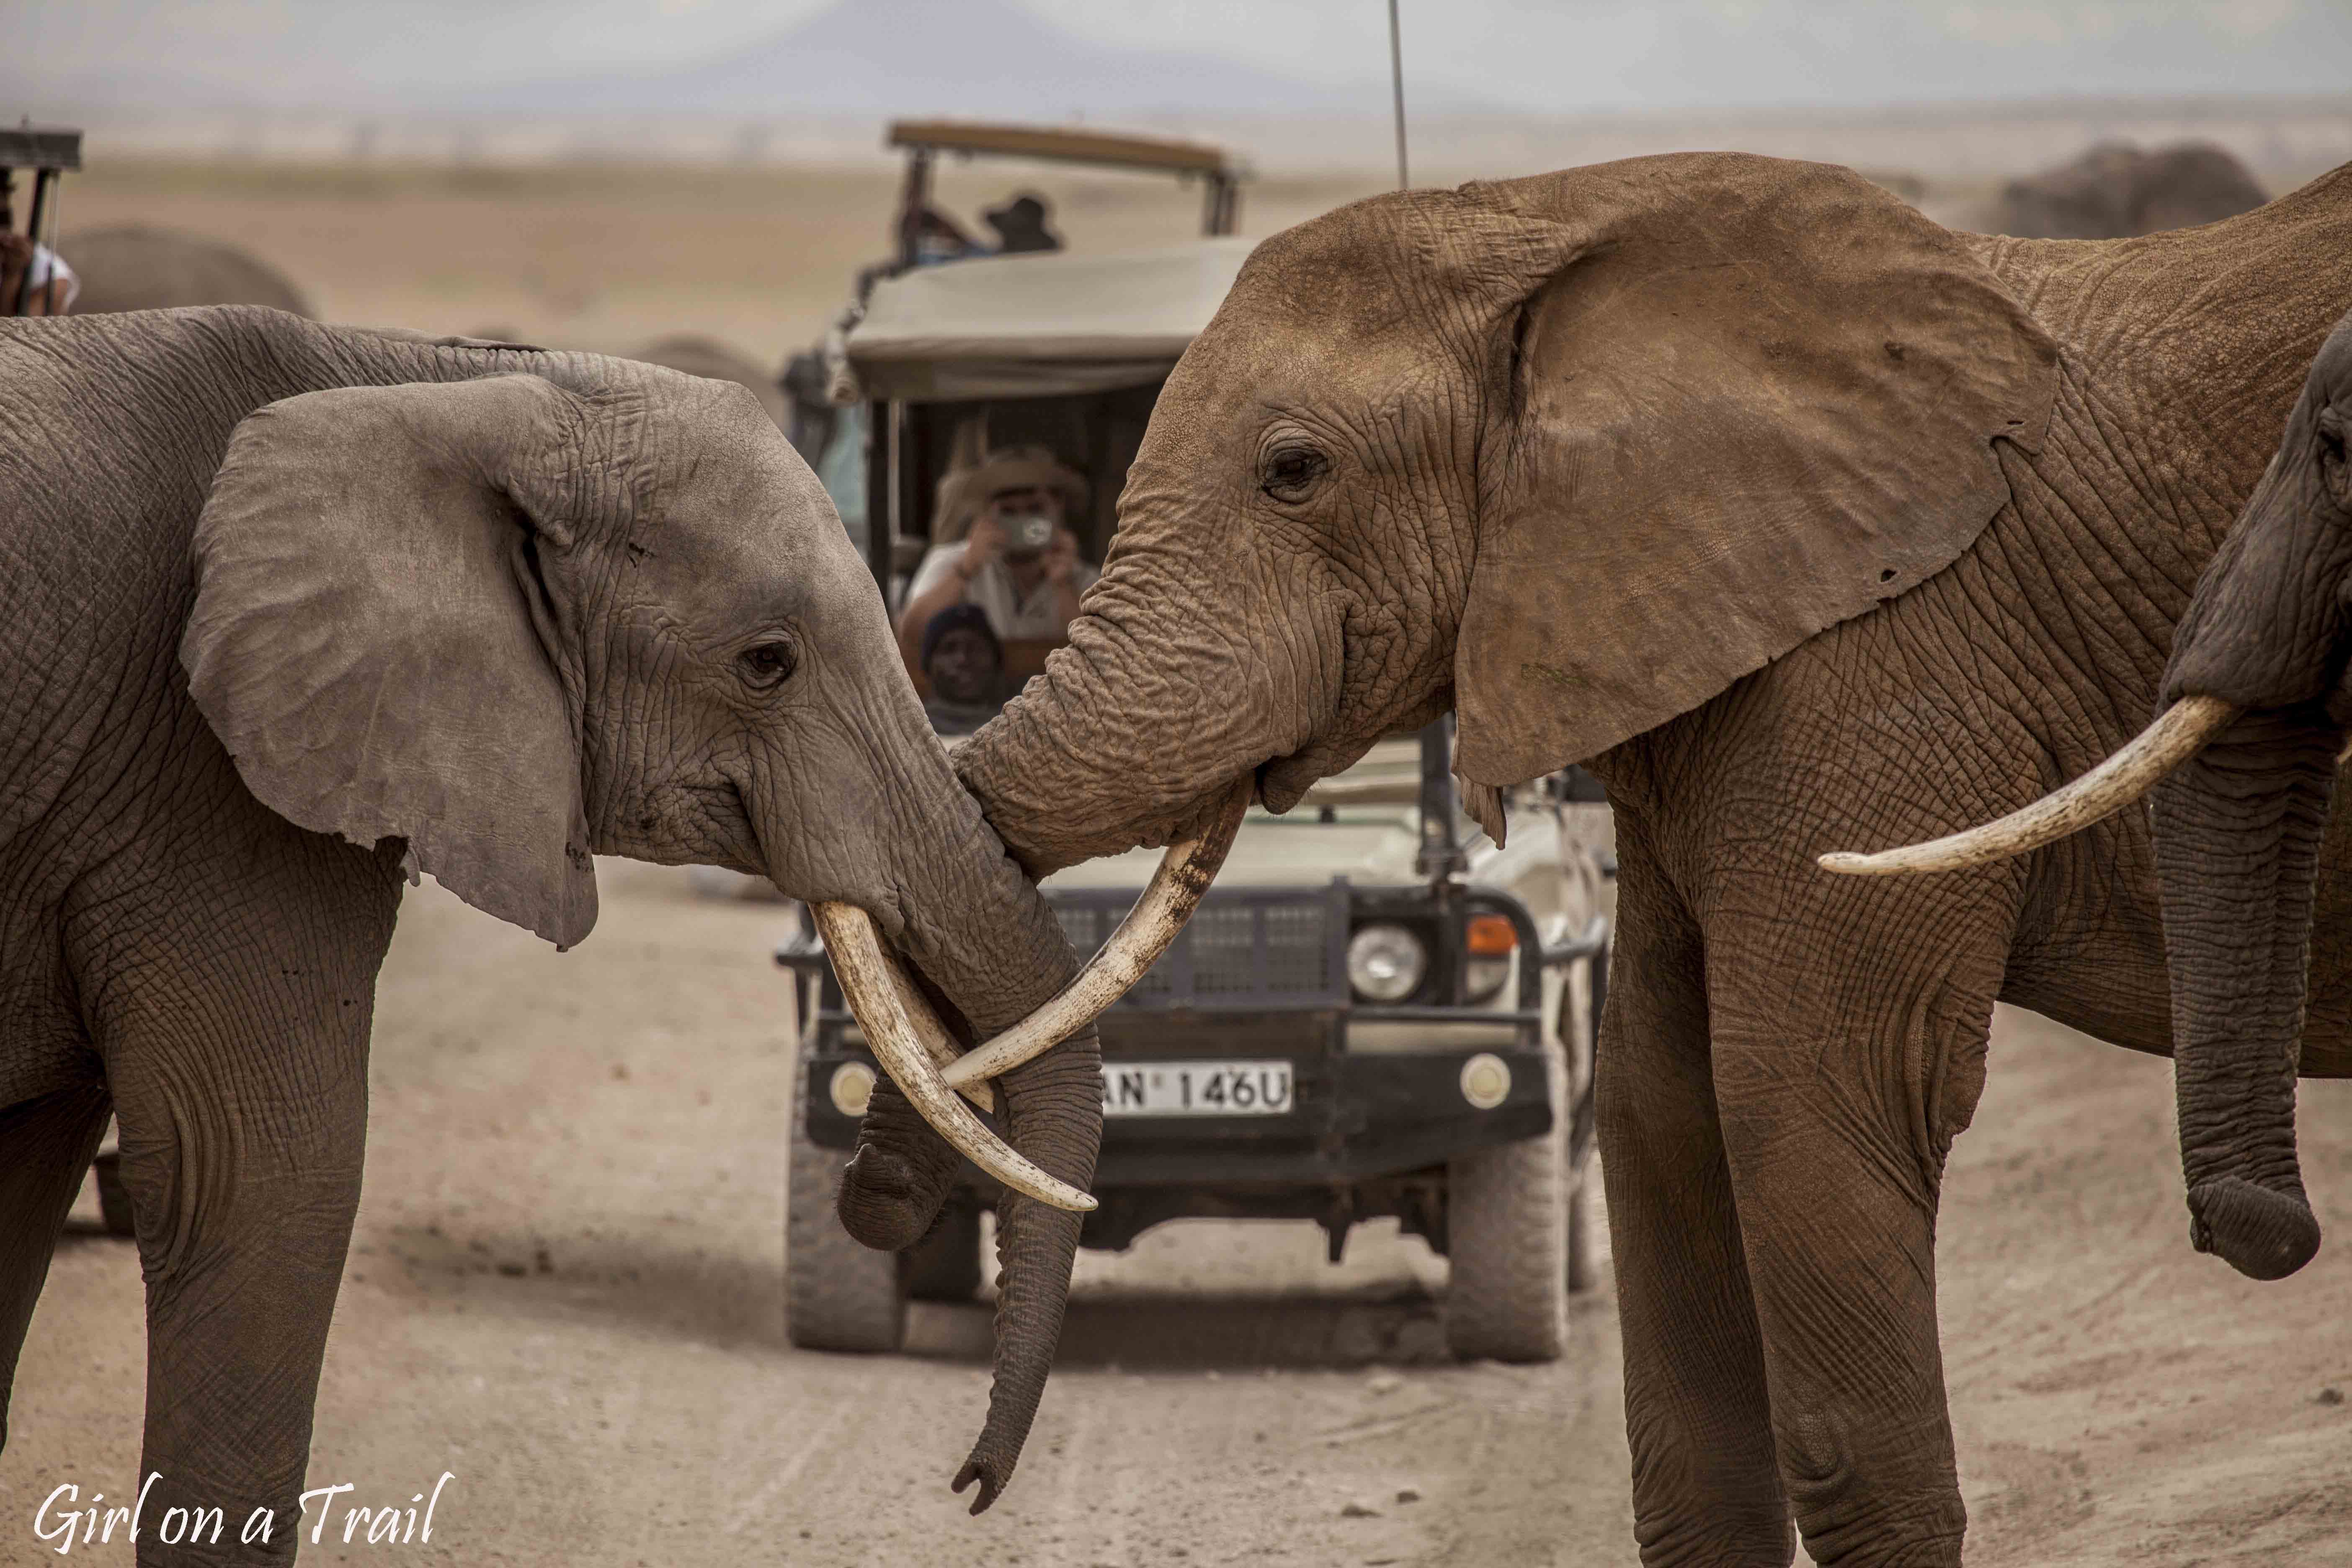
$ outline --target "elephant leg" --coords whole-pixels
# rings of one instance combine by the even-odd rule
[[[1771,1390],[1772,1433],[1783,1479],[1808,1551],[1822,1565],[1958,1565],[1966,1524],[1946,1399],[1937,1329],[1934,1250],[1937,1196],[1948,1143],[1972,1115],[1983,1081],[1986,1044],[2004,944],[1969,942],[1966,916],[1916,909],[1891,930],[1934,930],[1943,937],[1932,949],[1852,926],[1817,927],[1780,908],[1751,921],[1709,921],[1709,1005],[1715,1084]]]
[[[1699,933],[1643,861],[1634,835],[1621,832],[1620,923],[1595,1077],[1597,1127],[1617,1279],[1637,1537],[1645,1564],[1789,1564],[1795,1546],[1771,1441],[1763,1357],[1709,1070],[1708,1017]]]
[[[289,1561],[294,1555],[318,1379],[360,1192],[367,1110],[367,1045],[376,970],[388,942],[398,893],[363,852],[313,838],[304,860],[268,863],[240,886],[208,885],[200,878],[149,908],[158,918],[105,968],[91,1021],[116,1103],[124,1185],[131,1202],[147,1295],[147,1407],[141,1477],[158,1476],[148,1494],[138,1562],[180,1565]],[[174,1508],[197,1521],[172,1544],[162,1527]],[[268,1543],[242,1542],[257,1510],[270,1510]]]
[[[0,1110],[0,1448],[7,1440],[9,1396],[23,1342],[49,1265],[56,1239],[103,1134],[110,1106],[104,1087],[94,1083]]]

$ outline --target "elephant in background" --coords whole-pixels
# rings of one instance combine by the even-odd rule
[[[1076,970],[1062,930],[960,788],[898,663],[882,605],[815,479],[741,389],[626,361],[320,326],[278,311],[237,307],[0,322],[0,559],[8,562],[9,618],[0,640],[0,1415],[53,1243],[111,1110],[148,1289],[147,1506],[297,1512],[320,1363],[360,1188],[373,992],[405,879],[428,870],[467,902],[567,947],[587,937],[596,916],[594,854],[719,866],[768,878],[816,906],[846,963],[887,971],[874,927],[957,1021],[984,1030],[1019,1017]],[[1023,1159],[970,1114],[944,1118],[961,1147],[1018,1190],[1005,1213],[996,1384],[971,1472],[990,1501],[1013,1468],[1051,1361],[1100,1125],[1098,1053],[1086,1034],[1000,1081],[998,1103]],[[285,1533],[275,1548],[140,1549],[142,1563],[291,1556]],[[887,1066],[905,1014],[871,1005],[856,1002]],[[874,1116],[920,1123],[895,1090],[877,1089]]]
[[[632,353],[629,358],[709,379],[733,382],[748,388],[778,427],[790,432],[793,405],[776,372],[763,370],[750,359],[712,338],[695,333],[678,333],[661,338]]]
[[[2007,184],[1986,226],[1991,232],[2026,238],[2103,239],[2134,237],[2218,221],[2261,206],[2269,196],[2243,164],[2225,149],[2207,142],[2187,142],[2147,151],[2120,141],[2098,143],[2071,162]]]
[[[73,233],[60,249],[82,281],[74,313],[82,315],[206,305],[257,305],[305,317],[316,316],[310,301],[285,275],[235,246],[187,233],[143,226],[120,226]]]
[[[1636,1530],[1647,1563],[1789,1563],[1792,1521],[1822,1563],[1958,1563],[1966,1530],[1938,1350],[1934,1238],[1945,1156],[1979,1103],[1993,1005],[2007,1000],[2138,1051],[2173,1052],[2158,869],[2146,820],[2129,813],[2021,858],[1937,879],[1827,876],[1815,856],[1930,837],[2021,805],[2115,749],[2152,709],[2196,578],[2258,480],[2315,349],[2352,297],[2352,170],[2222,224],[2137,239],[2062,244],[1952,233],[1845,169],[1729,154],[1679,154],[1359,202],[1262,243],[1164,388],[1128,481],[1106,570],[1044,673],[954,757],[992,824],[1030,872],[1196,834],[1236,789],[1279,811],[1387,734],[1455,710],[1464,801],[1499,841],[1503,791],[1580,760],[1607,785],[1619,837],[1621,916],[1595,1091],[1620,1291]],[[2223,1040],[2181,1067],[2193,1240],[2257,1275],[2293,1262],[2231,1199],[2279,1181],[2277,1122],[2231,1091],[2247,1054]],[[2352,1076],[2352,995],[2315,995],[2302,1071]],[[2352,973],[2352,906],[2322,907],[2315,975]]]

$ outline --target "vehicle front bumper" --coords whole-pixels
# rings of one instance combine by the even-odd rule
[[[1439,1165],[1460,1154],[1538,1136],[1551,1130],[1554,1113],[1542,1047],[1512,1044],[1473,1054],[1456,1050],[1361,1056],[1265,1049],[1186,1053],[1161,1050],[1106,1056],[1107,1071],[1130,1061],[1288,1060],[1292,1069],[1292,1108],[1279,1116],[1120,1116],[1106,1119],[1096,1188],[1171,1184],[1350,1183]],[[806,1129],[817,1145],[846,1151],[855,1146],[858,1121],[837,1109],[826,1089],[835,1070],[852,1061],[876,1066],[863,1048],[845,1047],[812,1053]],[[1464,1064],[1480,1053],[1499,1059],[1510,1073],[1509,1088],[1498,1104],[1482,1110],[1465,1098]]]

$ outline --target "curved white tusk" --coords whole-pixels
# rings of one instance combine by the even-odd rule
[[[1232,787],[1214,818],[1198,836],[1171,844],[1147,888],[1111,937],[1063,991],[1009,1030],[960,1058],[945,1073],[945,1082],[958,1088],[999,1075],[1029,1060],[1088,1025],[1122,996],[1165,952],[1208,889],[1232,845],[1255,792],[1255,778],[1245,775]]]
[[[891,987],[917,1040],[931,1062],[943,1072],[959,1059],[963,1050],[893,952],[886,944],[877,947]],[[982,1111],[995,1111],[994,1094],[986,1084],[957,1086],[965,1098]]]
[[[821,901],[811,907],[845,996],[874,1055],[924,1118],[958,1151],[1004,1185],[1055,1207],[1084,1213],[1097,1207],[1096,1200],[1050,1175],[1011,1148],[986,1128],[943,1082],[921,1038],[901,1007],[887,957],[870,916],[852,904]]]
[[[2144,796],[2166,775],[2189,758],[2242,710],[2235,705],[2213,696],[2191,696],[2176,702],[2124,747],[2075,781],[1991,823],[1928,842],[1873,854],[1833,852],[1819,857],[1822,868],[1852,876],[1938,872],[1979,865],[2022,854],[2086,828]]]

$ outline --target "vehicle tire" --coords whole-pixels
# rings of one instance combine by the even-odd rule
[[[890,1353],[902,1348],[908,1293],[908,1257],[870,1249],[853,1240],[841,1226],[834,1206],[844,1161],[838,1152],[819,1147],[807,1136],[805,1114],[808,1063],[802,1058],[790,1130],[787,1206],[785,1227],[787,1331],[791,1343],[805,1349]]]
[[[1447,1344],[1456,1358],[1525,1363],[1555,1361],[1565,1352],[1570,1263],[1570,1173],[1567,1168],[1566,1068],[1556,1052],[1552,1057],[1553,1104],[1562,1111],[1546,1135],[1461,1156],[1449,1163],[1447,1229],[1451,1274],[1444,1317]]]
[[[930,1233],[909,1249],[909,1294],[914,1300],[952,1303],[971,1301],[980,1289],[983,1271],[979,1209],[961,1204],[951,1204]]]
[[[110,1151],[98,1154],[93,1163],[93,1172],[105,1234],[120,1237],[135,1237],[135,1222],[130,1199],[121,1175],[119,1151]]]

